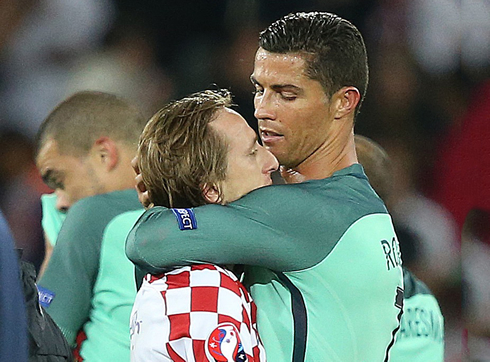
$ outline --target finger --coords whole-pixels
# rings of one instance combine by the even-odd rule
[[[143,192],[147,191],[146,187],[144,183],[143,178],[141,174],[138,174],[135,178],[136,185],[137,189],[139,192]]]
[[[140,170],[138,164],[138,156],[135,156],[131,161],[131,165],[133,168],[136,174],[140,174]]]
[[[153,205],[150,201],[149,195],[148,191],[144,191],[146,192],[142,192],[138,193],[138,197],[140,202],[144,207],[148,209],[150,206],[153,207]]]

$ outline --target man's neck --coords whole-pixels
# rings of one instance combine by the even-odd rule
[[[345,141],[336,145],[336,142],[327,143],[313,154],[296,167],[290,168],[281,166],[281,175],[286,183],[300,183],[308,180],[319,179],[323,179],[329,177],[334,173],[340,170],[350,166],[358,162],[355,147],[353,134],[348,136]]]
[[[119,146],[118,160],[117,165],[109,172],[104,173],[101,177],[102,177],[102,181],[105,186],[107,192],[119,191],[122,190],[131,189],[135,187],[135,173],[131,165],[131,160],[134,153],[133,149],[129,150]]]

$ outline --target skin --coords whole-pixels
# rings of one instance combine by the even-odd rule
[[[269,52],[259,47],[255,57],[254,69],[251,80],[256,89],[254,100],[255,116],[258,120],[260,136],[265,147],[277,157],[281,166],[281,174],[288,183],[300,182],[310,179],[322,179],[330,176],[335,172],[357,162],[354,140],[353,127],[355,108],[360,99],[360,92],[354,87],[343,87],[329,98],[319,82],[308,77],[305,72],[305,57],[299,53],[282,54]]]
[[[51,138],[47,139],[40,149],[36,161],[37,167],[45,183],[56,192],[57,199],[56,208],[61,211],[66,212],[77,201],[83,198],[113,191],[132,188],[134,184],[134,175],[130,161],[134,151],[116,143],[108,137],[101,137],[96,140],[86,156],[79,157],[60,152],[57,142]],[[52,252],[52,245],[46,238],[45,249],[45,255],[38,278],[42,276],[49,262]]]
[[[77,201],[83,198],[95,195],[133,187],[133,174],[130,162],[133,152],[107,137],[101,137],[95,141],[93,146],[85,156],[76,156],[61,152],[55,139],[48,139],[41,148],[36,161],[37,167],[45,183],[54,190],[57,196],[57,208],[62,211],[66,211]]]
[[[95,174],[93,160],[89,157],[78,157],[60,153],[56,140],[50,139],[44,145],[41,149],[37,158],[37,166],[46,185],[55,190],[57,197],[57,209],[65,211],[75,202],[84,197],[92,196],[105,191],[100,181]]]
[[[236,200],[254,189],[272,184],[271,173],[278,169],[278,161],[271,153],[258,143],[257,135],[241,115],[230,109],[226,108],[219,112],[217,118],[208,125],[215,130],[221,133],[228,144],[227,165],[226,179],[218,186],[221,190],[222,198],[221,200],[216,199],[218,195],[216,186],[211,192],[206,193],[208,200],[215,203],[219,202],[223,204]]]
[[[319,82],[308,77],[305,72],[306,63],[303,55],[299,53],[282,54],[269,52],[259,47],[256,53],[253,73],[250,78],[255,88],[254,104],[256,117],[258,121],[260,137],[266,149],[277,158],[281,167],[281,174],[286,183],[297,183],[312,179],[321,179],[329,177],[335,172],[358,162],[355,147],[353,126],[356,107],[360,100],[360,92],[353,86],[342,87],[329,98]],[[140,202],[146,207],[152,207],[135,158],[132,162],[133,167],[137,174],[135,178]]]

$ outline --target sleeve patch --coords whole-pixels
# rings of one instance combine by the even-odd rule
[[[180,230],[190,230],[197,229],[197,223],[193,209],[187,208],[174,208],[170,209],[172,210],[177,220],[179,227]]]
[[[45,308],[49,307],[55,296],[55,293],[45,288],[38,286],[37,286],[39,297],[39,303]]]

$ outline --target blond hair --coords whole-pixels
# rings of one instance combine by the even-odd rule
[[[190,207],[202,205],[207,203],[203,193],[203,188],[205,184],[215,185],[224,180],[226,176],[227,162],[227,144],[223,136],[209,127],[209,123],[216,119],[217,113],[225,108],[231,106],[231,94],[225,90],[216,91],[206,90],[169,103],[151,118],[140,137],[138,148],[138,165],[151,200],[154,204],[169,207]]]

